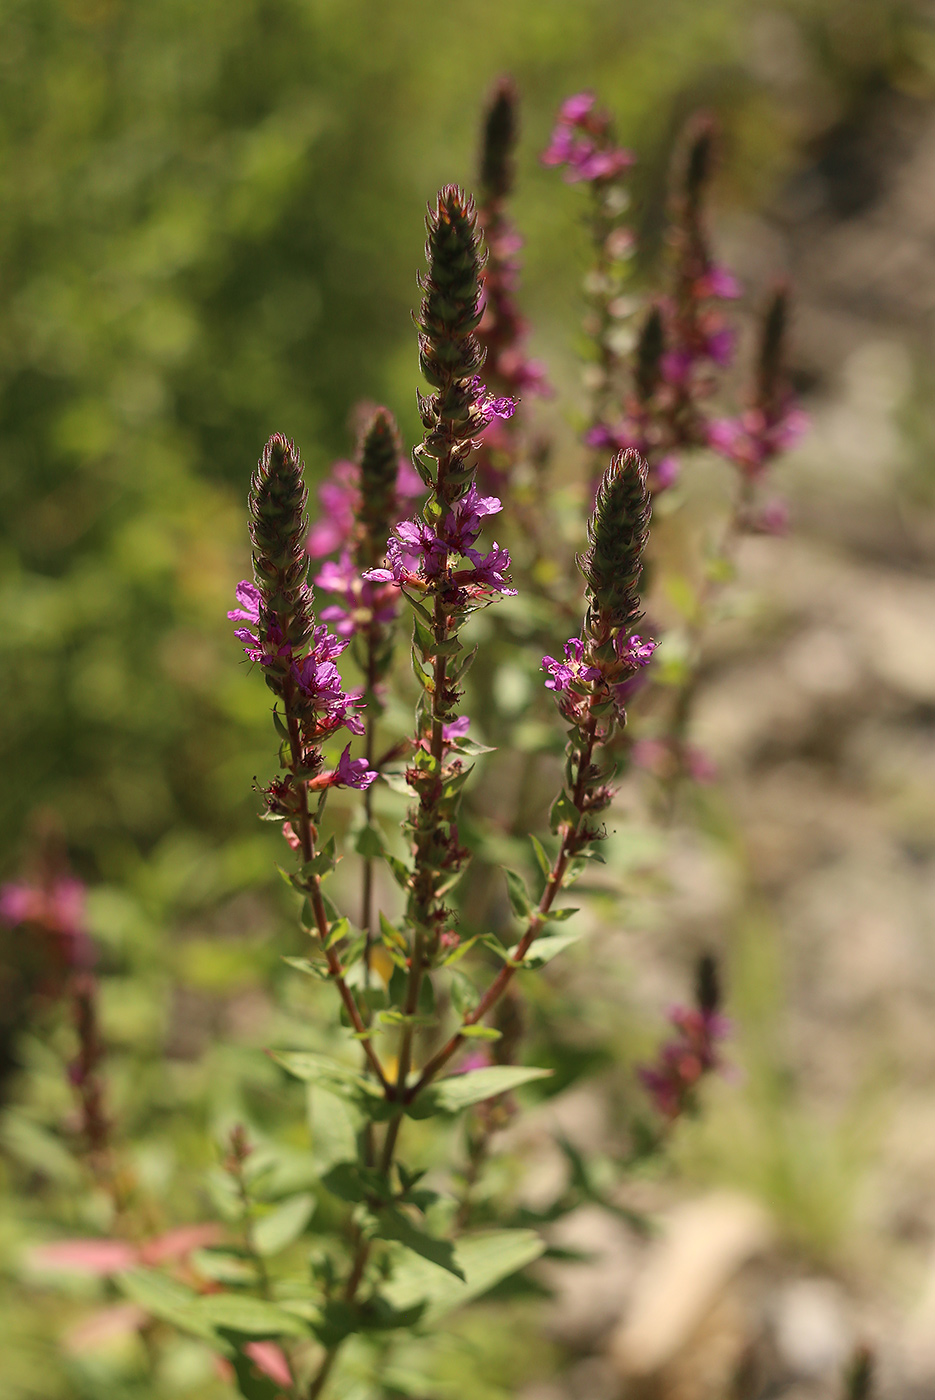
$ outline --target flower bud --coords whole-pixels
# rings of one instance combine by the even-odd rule
[[[600,618],[598,642],[606,642],[611,630],[632,629],[639,618],[639,586],[651,512],[646,463],[637,451],[630,449],[615,455],[599,483],[593,512],[588,527],[589,545],[579,564],[588,585],[591,629]]]
[[[261,637],[274,625],[283,643],[293,649],[302,646],[310,636],[313,624],[306,585],[308,558],[305,546],[308,530],[306,511],[307,496],[301,459],[293,442],[277,434],[269,439],[252,480],[249,499],[256,582],[261,595],[260,623]]]
[[[662,311],[658,304],[654,304],[650,309],[641,329],[636,349],[635,379],[639,400],[644,404],[653,398],[660,381],[662,357],[665,349],[665,335]]]
[[[517,136],[517,91],[511,76],[502,76],[495,85],[484,116],[479,182],[484,203],[504,198],[512,191],[514,178],[513,154]]]
[[[765,310],[761,324],[757,364],[757,404],[767,410],[778,404],[784,396],[785,387],[784,378],[785,358],[789,311],[789,294],[786,285],[779,285],[775,289]]]
[[[388,537],[397,517],[398,507],[396,484],[402,450],[398,429],[392,414],[386,408],[378,408],[362,436],[360,450],[360,491],[356,522],[354,560],[360,571],[375,567],[384,555]]]

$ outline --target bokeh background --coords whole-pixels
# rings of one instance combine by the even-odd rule
[[[810,436],[782,472],[794,519],[789,538],[745,544],[733,611],[710,638],[696,736],[718,764],[719,781],[666,841],[635,819],[616,856],[630,883],[625,915],[595,907],[599,954],[572,961],[567,1015],[568,1085],[528,1127],[530,1191],[550,1172],[549,1125],[597,1155],[613,1143],[614,1060],[651,1041],[668,1001],[683,994],[694,953],[714,943],[727,961],[738,1070],[672,1144],[678,1172],[634,1186],[633,1203],[669,1211],[669,1256],[595,1213],[579,1216],[565,1242],[589,1255],[551,1278],[557,1296],[482,1317],[458,1382],[465,1397],[603,1400],[628,1384],[666,1395],[717,1395],[742,1363],[786,1394],[834,1394],[847,1354],[862,1337],[879,1346],[884,1385],[935,1395],[935,374],[935,9],[909,0],[474,0],[440,5],[421,0],[2,0],[0,17],[0,874],[22,871],[41,827],[57,823],[77,872],[91,884],[90,921],[105,954],[105,1029],[121,1052],[113,1087],[143,1177],[169,1196],[188,1167],[209,1160],[203,1136],[243,1093],[273,1094],[256,1049],[273,1032],[283,906],[270,881],[272,837],[256,823],[253,782],[272,762],[263,688],[239,661],[224,614],[247,565],[244,500],[251,467],[272,430],[296,437],[314,480],[352,447],[355,403],[387,402],[413,441],[417,366],[411,320],[425,203],[442,182],[473,183],[480,107],[494,78],[509,71],[522,93],[522,134],[513,214],[526,239],[522,301],[559,396],[542,411],[567,446],[558,477],[580,472],[571,431],[584,394],[576,352],[588,245],[577,195],[537,163],[560,99],[588,87],[616,112],[620,137],[637,152],[633,216],[643,247],[636,279],[651,278],[660,247],[669,153],[686,116],[701,106],[717,112],[726,137],[714,211],[718,248],[758,304],[776,271],[795,287],[794,373],[813,421]],[[5,1092],[0,1316],[11,1350],[0,1366],[3,1399],[155,1395],[142,1380],[58,1347],[70,1304],[22,1277],[23,1241],[89,1225],[39,1204],[49,1180],[68,1198],[71,1167],[47,1126],[68,1102],[43,1028],[24,1034]],[[225,1394],[188,1353],[180,1354],[165,1393]],[[628,1316],[652,1345],[611,1338]]]

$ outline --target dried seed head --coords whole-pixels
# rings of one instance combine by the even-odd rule
[[[485,112],[481,153],[479,182],[485,204],[503,198],[511,192],[514,181],[514,167],[513,154],[517,137],[517,116],[518,96],[515,84],[510,76],[502,76],[495,85]]]
[[[615,455],[600,482],[588,529],[589,545],[579,564],[588,585],[591,616],[601,618],[601,631],[631,629],[639,619],[639,586],[651,512],[645,460],[632,448]]]

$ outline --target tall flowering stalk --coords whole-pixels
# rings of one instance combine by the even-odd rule
[[[363,428],[356,463],[340,463],[319,492],[325,512],[309,535],[308,548],[312,556],[340,547],[338,560],[326,560],[315,575],[315,585],[335,595],[335,600],[320,611],[323,620],[333,622],[339,635],[353,639],[354,656],[364,676],[365,736],[365,760],[368,770],[375,771],[377,725],[384,708],[383,688],[392,663],[398,606],[398,590],[394,585],[362,577],[384,557],[390,532],[399,519],[402,502],[422,493],[422,483],[403,458],[398,428],[390,410],[378,407]],[[374,933],[373,889],[374,845],[371,832],[373,816],[373,789],[370,783],[363,789],[365,831],[361,838],[363,860],[360,923],[366,934],[365,965],[369,977],[371,947]]]
[[[318,852],[318,820],[327,789],[335,785],[365,788],[376,777],[363,760],[350,760],[348,744],[336,769],[324,770],[323,741],[343,728],[358,735],[364,731],[356,699],[344,692],[335,661],[348,644],[329,635],[326,625],[316,625],[308,583],[306,491],[301,460],[293,442],[275,434],[266,446],[253,479],[249,498],[255,583],[243,582],[238,589],[239,607],[228,616],[251,625],[236,630],[248,658],[263,665],[266,682],[276,698],[272,717],[281,740],[280,759],[283,771],[265,790],[268,817],[284,821],[284,832],[301,859],[301,868],[290,880],[306,900],[304,919],[317,940],[352,1027],[361,1035],[367,1027],[348,983],[335,939],[341,925],[330,918],[321,891],[321,877],[333,867],[334,858],[327,848]],[[383,1069],[369,1041],[364,1039],[365,1053],[381,1084],[386,1082]],[[314,817],[310,805],[310,794],[319,795]]]
[[[586,442],[601,454],[608,444],[607,431],[619,413],[621,374],[631,342],[630,318],[634,309],[627,291],[630,259],[634,248],[633,234],[623,220],[630,203],[625,178],[634,161],[632,153],[616,144],[611,115],[599,107],[594,93],[583,92],[570,97],[561,105],[549,145],[541,158],[544,165],[564,168],[566,182],[585,184],[590,192],[589,223],[594,262],[586,277],[584,290],[590,306],[585,325],[597,362],[589,367],[591,406]]]
[[[518,95],[513,80],[505,76],[496,84],[484,116],[479,173],[478,224],[483,234],[487,257],[481,272],[481,318],[476,335],[484,354],[484,378],[493,393],[515,397],[545,396],[551,393],[543,364],[529,357],[526,345],[529,327],[516,302],[520,268],[518,257],[524,242],[507,213],[507,203],[515,185],[515,150],[518,122]],[[517,451],[510,430],[517,421],[493,420],[484,431],[479,466],[485,480],[490,472],[495,473],[491,480],[499,480],[494,467],[499,456],[509,461]]]
[[[583,634],[567,640],[562,658],[543,657],[547,688],[552,691],[568,727],[563,787],[550,812],[550,825],[560,844],[552,862],[540,855],[546,885],[537,904],[533,905],[517,877],[509,882],[513,909],[527,919],[523,935],[463,1025],[429,1061],[412,1092],[418,1093],[460,1049],[472,1031],[499,1001],[550,919],[567,917],[567,911],[552,911],[556,895],[576,877],[604,833],[599,817],[613,799],[612,768],[597,762],[596,753],[626,721],[625,703],[629,684],[652,656],[655,644],[635,631],[641,617],[639,587],[650,517],[646,465],[634,451],[616,455],[601,479],[588,529],[588,548],[579,562],[587,587]]]
[[[708,442],[738,468],[733,498],[721,536],[698,591],[688,629],[686,658],[671,703],[664,738],[648,742],[647,757],[661,778],[670,814],[683,779],[690,777],[706,778],[711,768],[688,740],[699,680],[702,649],[712,607],[725,579],[732,575],[737,548],[745,533],[782,533],[788,521],[784,504],[778,500],[758,500],[774,459],[796,442],[807,424],[804,414],[798,409],[787,371],[788,293],[781,285],[772,293],[760,321],[758,346],[747,408],[736,418],[715,420],[707,425]]]
[[[397,1079],[397,1093],[404,1094],[412,1060],[413,1033],[423,981],[444,949],[443,939],[452,916],[443,899],[458,878],[469,854],[459,841],[457,815],[463,786],[469,773],[462,756],[466,720],[458,715],[459,683],[472,657],[464,657],[459,633],[471,611],[499,595],[512,593],[507,577],[509,553],[496,545],[485,555],[475,548],[483,519],[502,509],[498,498],[478,496],[472,455],[480,435],[493,419],[510,416],[513,401],[489,395],[477,373],[484,357],[475,332],[481,320],[481,272],[483,266],[475,207],[459,187],[446,186],[427,217],[427,272],[422,279],[423,298],[418,320],[421,371],[434,392],[418,399],[425,434],[414,458],[430,493],[421,517],[402,524],[388,544],[388,568],[368,571],[365,578],[399,584],[415,610],[413,665],[424,694],[418,708],[415,753],[406,778],[418,797],[406,824],[412,842],[413,864],[408,884],[407,920],[412,938]],[[391,1126],[386,1149],[391,1153],[400,1114]]]

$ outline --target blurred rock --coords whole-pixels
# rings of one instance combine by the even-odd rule
[[[545,1260],[539,1265],[538,1274],[556,1295],[549,1312],[548,1330],[560,1342],[579,1351],[594,1346],[617,1321],[628,1301],[644,1246],[619,1219],[597,1206],[587,1206],[579,1209],[550,1228],[548,1234],[550,1244],[582,1252],[592,1257],[578,1262]]]
[[[771,1306],[778,1358],[792,1374],[800,1378],[822,1378],[830,1380],[841,1372],[855,1342],[847,1319],[845,1302],[841,1289],[829,1279],[809,1278],[790,1281],[779,1288]]]
[[[622,1377],[646,1378],[662,1371],[691,1343],[706,1318],[719,1307],[729,1285],[744,1265],[767,1249],[773,1231],[762,1207],[748,1198],[728,1193],[719,1193],[675,1207],[663,1221],[663,1235],[649,1250],[645,1264],[634,1285],[631,1302],[622,1323],[611,1340],[610,1353]],[[725,1329],[733,1334],[735,1320],[741,1336],[745,1331],[732,1306],[725,1303],[724,1317],[733,1319]]]

